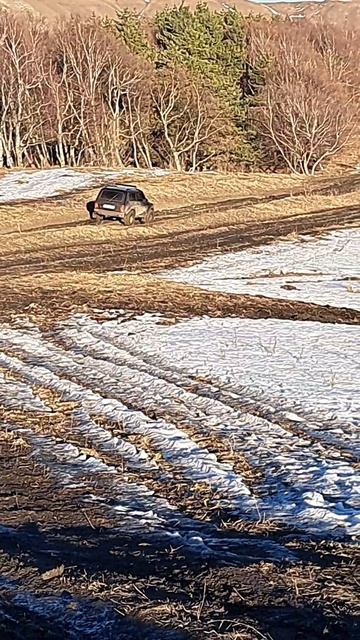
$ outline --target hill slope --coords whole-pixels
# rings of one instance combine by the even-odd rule
[[[75,13],[86,15],[93,13],[100,15],[113,15],[117,9],[128,7],[146,15],[150,15],[160,9],[172,4],[180,4],[175,0],[76,0],[76,3],[71,0],[0,0],[0,7],[16,10],[27,10],[50,18]],[[280,14],[298,17],[305,15],[312,16],[320,15],[326,17],[332,22],[351,25],[360,24],[360,0],[325,0],[321,3],[317,1],[313,2],[279,2],[262,4],[248,0],[231,0],[227,3],[216,0],[209,0],[208,5],[215,10],[220,10],[228,6],[235,6],[243,13]],[[198,0],[186,0],[186,5],[195,6]]]
[[[0,5],[9,8],[21,10],[26,9],[49,17],[73,13],[89,14],[94,13],[101,15],[112,14],[118,9],[128,7],[136,11],[146,14],[151,14],[169,5],[177,3],[171,0],[148,0],[147,2],[143,0],[77,0],[75,4],[72,0],[0,0]],[[265,12],[262,6],[258,7],[248,0],[238,0],[233,3],[242,11],[247,13],[254,10],[260,13]],[[224,8],[224,3],[217,0],[210,0],[208,3],[211,8],[218,10]],[[198,0],[189,0],[186,4],[195,6]]]

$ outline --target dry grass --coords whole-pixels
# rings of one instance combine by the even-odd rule
[[[148,275],[118,274],[75,273],[70,271],[62,273],[46,273],[24,277],[1,285],[3,319],[20,318],[22,314],[45,327],[61,318],[66,318],[72,311],[83,312],[92,315],[95,309],[127,309],[136,312],[160,312],[174,319],[188,316],[205,315],[216,317],[232,316],[252,318],[262,318],[275,317],[283,319],[314,320],[321,322],[332,322],[354,324],[360,324],[360,312],[332,307],[324,307],[314,304],[266,298],[261,296],[242,295],[213,292],[207,292],[192,286],[168,281]]]
[[[200,174],[173,174],[156,177],[139,177],[120,175],[119,182],[131,184],[135,183],[142,188],[155,204],[157,211],[181,208],[185,206],[190,207],[203,203],[221,201],[228,199],[271,196],[281,191],[289,194],[303,188],[309,182],[302,178],[285,175],[208,173]],[[98,189],[90,189],[66,196],[50,199],[42,203],[37,202],[6,206],[0,204],[0,231],[5,233],[24,231],[34,228],[39,228],[43,229],[54,224],[66,224],[72,222],[87,220],[85,204],[96,197]],[[310,181],[307,188],[310,189],[312,182]]]

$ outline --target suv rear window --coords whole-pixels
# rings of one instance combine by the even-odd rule
[[[107,188],[102,190],[99,196],[99,199],[103,200],[107,200],[109,201],[114,200],[117,202],[123,203],[125,202],[126,192],[115,189],[114,189]]]

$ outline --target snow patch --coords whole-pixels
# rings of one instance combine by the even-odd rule
[[[69,489],[83,487],[87,492],[81,499],[86,503],[95,504],[116,519],[118,530],[131,535],[138,534],[141,538],[161,544],[184,547],[189,551],[205,557],[215,557],[224,562],[241,563],[244,554],[255,560],[253,554],[256,550],[256,560],[265,559],[294,561],[295,556],[280,544],[268,540],[255,542],[240,537],[235,539],[219,533],[216,527],[186,517],[165,499],[157,497],[144,484],[128,483],[116,469],[99,460],[81,453],[77,447],[65,442],[59,442],[53,438],[36,434],[30,429],[3,423],[2,427],[15,433],[23,438],[34,447],[33,455],[38,463],[50,469],[57,479]],[[0,530],[1,535],[9,532]]]
[[[1,404],[8,409],[13,410],[36,412],[43,412],[48,413],[52,411],[42,400],[35,395],[29,386],[17,380],[7,378],[0,372],[0,404]]]
[[[238,252],[213,256],[194,266],[160,272],[160,276],[169,280],[194,285],[206,290],[240,294],[263,295],[269,297],[280,298],[360,310],[360,229],[352,228],[330,233],[320,238],[305,237],[294,242],[279,241],[259,247],[255,247]]]
[[[43,199],[66,194],[93,187],[100,186],[109,181],[120,182],[129,178],[160,177],[169,173],[168,171],[158,168],[143,170],[130,167],[118,171],[104,170],[90,170],[82,171],[69,168],[59,168],[30,171],[13,171],[0,176],[0,204],[21,201],[27,201]]]
[[[8,203],[18,201],[28,201],[42,199],[56,196],[92,187],[107,181],[114,179],[118,176],[118,172],[110,171],[88,171],[84,172],[71,169],[62,169],[48,169],[36,171],[20,171],[8,173],[0,177],[0,203]]]

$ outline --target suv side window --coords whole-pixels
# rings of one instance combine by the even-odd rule
[[[144,193],[142,191],[138,191],[137,193],[138,199],[140,202],[144,202],[146,199]]]
[[[128,198],[129,202],[135,202],[137,198],[136,197],[136,192],[129,192]]]

